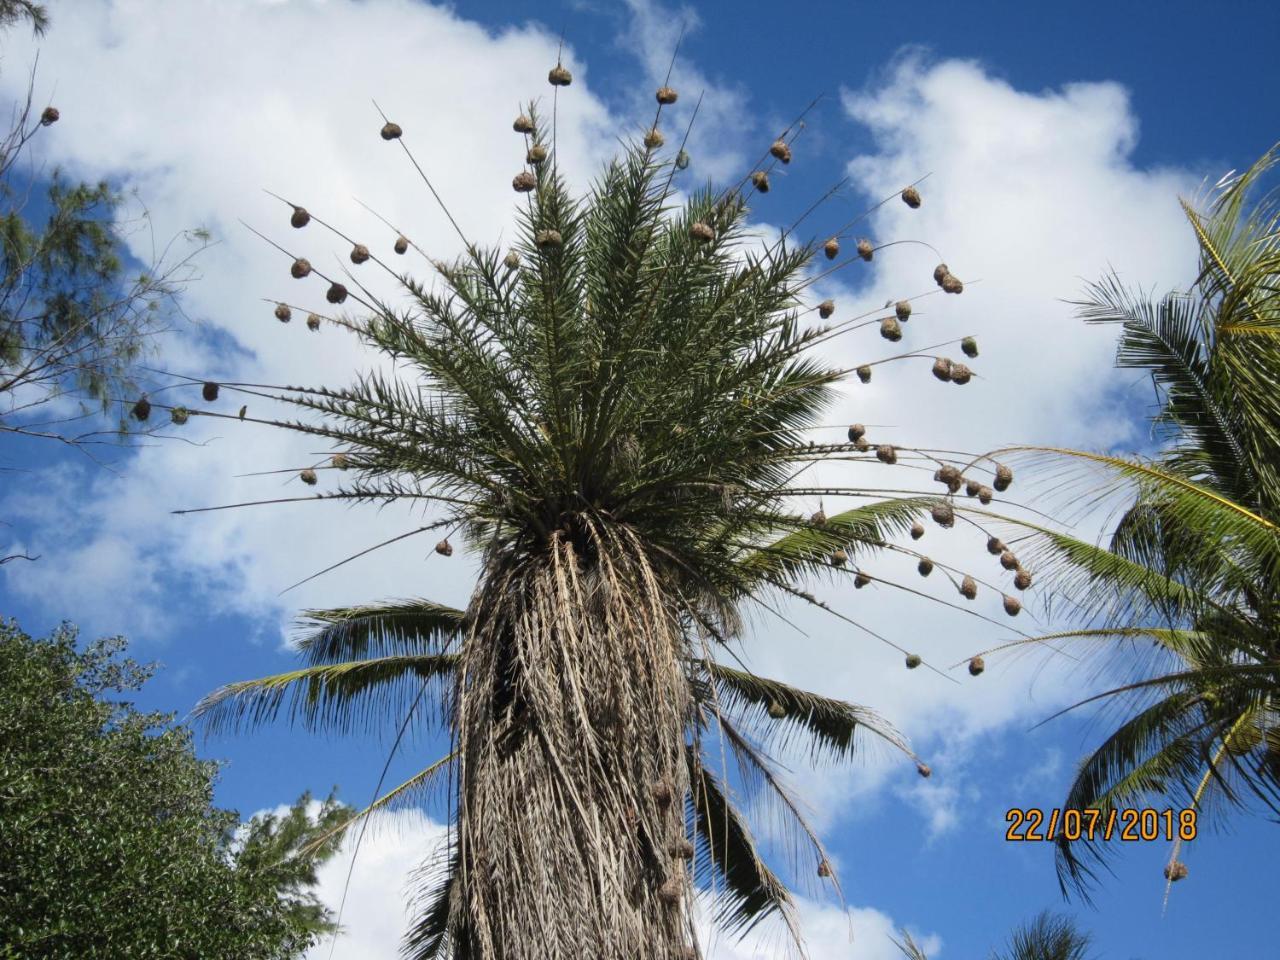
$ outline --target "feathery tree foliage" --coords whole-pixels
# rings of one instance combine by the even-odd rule
[[[748,197],[766,191],[773,166],[790,161],[796,125],[774,144],[757,172],[729,189],[674,194],[686,154],[664,155],[657,125],[604,170],[584,200],[572,198],[559,171],[553,139],[532,106],[514,125],[526,137],[527,165],[512,184],[522,196],[519,239],[506,254],[470,243],[454,263],[430,259],[440,283],[425,284],[354,244],[350,260],[382,265],[410,296],[407,310],[326,276],[299,256],[290,272],[327,281],[329,303],[358,300],[367,317],[326,317],[395,362],[394,372],[364,374],[348,389],[226,387],[292,403],[317,419],[274,423],[332,442],[335,488],[320,499],[427,504],[442,517],[412,533],[446,529],[436,553],[448,557],[457,531],[480,558],[480,577],[465,611],[417,600],[310,613],[301,670],[224,687],[197,709],[214,728],[287,715],[309,725],[343,729],[436,716],[451,736],[453,750],[369,808],[419,801],[431,787],[448,785],[454,817],[451,841],[428,880],[405,950],[411,958],[569,958],[582,954],[631,960],[697,956],[692,895],[705,892],[722,927],[741,932],[774,915],[798,938],[790,893],[754,840],[726,763],[731,758],[751,809],[774,810],[787,828],[793,867],[838,884],[821,844],[783,783],[771,751],[805,740],[817,756],[844,762],[875,736],[914,757],[900,737],[867,708],[790,687],[735,665],[745,606],[794,599],[825,606],[803,588],[815,579],[871,580],[851,562],[889,544],[930,513],[945,528],[958,509],[945,494],[883,499],[891,491],[843,486],[800,487],[796,479],[821,461],[938,464],[951,494],[964,480],[931,452],[871,444],[857,424],[846,442],[814,444],[810,438],[850,372],[825,363],[815,348],[849,330],[876,324],[889,342],[900,340],[911,302],[828,324],[835,305],[806,303],[819,248],[834,261],[849,225],[821,246],[781,238],[757,249],[745,230]],[[863,498],[831,516],[799,509],[823,496]],[[937,379],[968,382],[964,364],[934,357]],[[872,258],[874,247],[865,239],[831,270]],[[934,278],[945,292],[960,293],[961,282],[942,265]],[[291,203],[294,227],[322,220]],[[389,121],[381,135],[404,146],[401,127]],[[397,253],[419,248],[395,227]],[[975,480],[971,494],[989,502],[991,489]],[[901,199],[918,207],[919,192],[909,186]],[[658,113],[676,94],[664,86]],[[299,477],[315,486],[316,466]]]
[[[211,804],[216,764],[195,757],[188,728],[172,725],[172,717],[141,712],[112,695],[139,689],[152,670],[122,657],[124,639],[101,640],[78,650],[75,630],[64,625],[46,640],[33,640],[11,622],[0,622],[0,856],[0,958],[82,957],[277,959],[299,957],[331,924],[329,914],[312,893],[317,867],[336,851],[337,840],[325,836],[351,812],[329,798],[315,812],[305,794],[284,816],[267,815],[241,824],[236,814]]]
[[[1279,159],[1274,148],[1243,173],[1221,179],[1206,210],[1182,203],[1200,247],[1200,272],[1190,292],[1169,294],[1154,304],[1126,290],[1115,276],[1093,285],[1081,311],[1087,322],[1122,325],[1117,365],[1150,372],[1160,402],[1153,426],[1165,447],[1155,458],[1127,457],[1067,450],[1036,450],[1031,454],[1056,469],[1054,479],[1089,503],[1127,497],[1107,545],[1089,543],[1055,530],[1029,527],[1031,547],[1043,557],[1056,589],[1083,616],[1080,629],[1020,642],[1083,643],[1113,652],[1137,673],[1130,682],[1091,698],[1129,706],[1132,714],[1082,763],[1070,788],[1064,807],[1114,809],[1176,802],[1206,814],[1256,804],[1280,811],[1280,204],[1275,190],[1258,193]],[[1058,873],[1064,892],[1086,893],[1106,852],[1116,849],[1098,840],[1063,840],[1057,845]],[[1177,842],[1164,872],[1170,882],[1186,877]]]
[[[1045,911],[1030,921],[1015,929],[1010,936],[1006,951],[990,953],[991,960],[1086,960],[1092,937],[1079,930],[1072,919]],[[906,931],[902,931],[903,941],[893,941],[908,960],[928,960],[928,956]]]
[[[34,70],[25,101],[14,105],[12,126],[0,135],[0,437],[39,437],[69,444],[93,457],[97,446],[120,444],[127,424],[121,398],[133,394],[141,360],[172,319],[181,287],[192,278],[191,262],[209,241],[204,230],[185,232],[180,237],[195,246],[175,259],[171,254],[177,238],[153,258],[149,266],[133,274],[125,241],[129,230],[149,227],[146,211],[135,221],[126,220],[124,195],[105,181],[94,184],[69,182],[62,174],[20,164],[35,137],[62,120],[56,107],[33,108]],[[0,30],[28,20],[37,35],[43,35],[50,22],[44,5],[23,0],[0,1]],[[110,429],[101,429],[100,418],[114,406],[121,415]],[[35,557],[15,553],[0,557],[0,563]]]

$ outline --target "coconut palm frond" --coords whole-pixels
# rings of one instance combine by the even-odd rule
[[[429,800],[432,790],[440,788],[440,780],[448,774],[457,759],[457,753],[451,753],[431,764],[317,838],[309,847],[319,847],[334,838],[342,835],[352,826],[375,813],[392,811],[409,807],[422,807]],[[300,852],[305,853],[308,847]]]
[[[1016,929],[1010,937],[1006,951],[993,953],[993,960],[1086,960],[1093,940],[1089,935],[1079,930],[1072,919],[1045,911],[1028,923]]]
[[[703,764],[694,750],[686,752],[691,787],[690,800],[693,824],[702,853],[697,862],[695,878],[701,888],[715,890],[714,905],[716,920],[727,929],[744,935],[769,916],[781,916],[796,945],[800,940],[792,899],[785,885],[763,862],[750,831],[740,818],[717,779]]]
[[[902,937],[901,941],[890,937],[890,941],[899,949],[908,960],[929,960],[928,956],[920,945],[915,942],[908,930],[903,929],[899,931]]]
[[[271,722],[286,710],[289,719],[313,729],[327,729],[344,733],[383,726],[387,712],[403,711],[416,695],[422,683],[451,677],[460,659],[454,654],[389,656],[342,663],[318,665],[261,678],[229,684],[202,699],[193,711],[193,717],[204,721],[212,732]]]
[[[861,728],[887,742],[897,749],[910,754],[904,738],[872,710],[847,702],[814,694],[783,683],[719,664],[710,664],[707,669],[716,685],[721,702],[741,715],[748,715],[761,737],[785,748],[796,736],[803,736],[810,745],[812,759],[817,760],[827,756],[847,759],[852,757],[858,745],[857,734]],[[782,714],[774,718],[771,711]],[[774,733],[778,728],[787,732]]]
[[[465,612],[424,600],[402,600],[364,606],[305,611],[299,615],[298,627],[309,632],[295,640],[295,645],[311,665],[340,663],[392,653],[399,654],[418,651],[425,653],[442,649],[454,638],[464,622]]]
[[[465,947],[466,933],[455,924],[454,919],[457,913],[459,856],[455,842],[451,842],[446,850],[436,856],[435,860],[424,866],[415,877],[415,882],[423,891],[416,899],[415,919],[404,937],[400,955],[406,960],[447,960],[447,958],[468,956]]]

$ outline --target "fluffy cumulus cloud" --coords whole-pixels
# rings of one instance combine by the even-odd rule
[[[377,814],[360,843],[355,830],[345,839],[341,851],[319,869],[317,895],[335,911],[342,905],[342,931],[335,940],[327,939],[313,948],[307,956],[319,960],[393,960],[410,917],[406,905],[408,894],[421,890],[414,877],[420,866],[438,854],[447,836],[445,827],[413,811]],[[801,898],[796,904],[806,946],[811,960],[835,960],[849,956],[854,946],[859,960],[897,960],[901,955],[890,940],[899,936],[897,923],[883,912],[867,908],[842,909],[833,903],[822,903]],[[726,937],[701,923],[702,947],[709,960],[756,960],[785,954],[783,932],[776,924],[767,924],[742,939]],[[915,935],[915,939],[933,956],[940,954],[941,939],[934,935]]]

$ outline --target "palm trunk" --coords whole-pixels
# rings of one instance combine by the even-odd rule
[[[458,910],[453,920],[455,956],[475,960],[671,960],[694,955],[687,903],[692,889],[681,857],[687,777],[683,756],[687,698],[682,635],[645,556],[627,530],[600,533],[593,525],[576,543],[557,531],[545,556],[490,570],[473,605],[473,626],[464,644],[457,733],[462,752],[460,772]]]

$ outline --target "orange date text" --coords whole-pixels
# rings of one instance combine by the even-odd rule
[[[1197,811],[1193,809],[1172,810],[1142,809],[1129,808],[1105,810],[1088,808],[1070,809],[1010,808],[1006,814],[1006,841],[1086,841],[1118,839],[1127,842],[1166,840],[1192,841],[1197,837]]]

